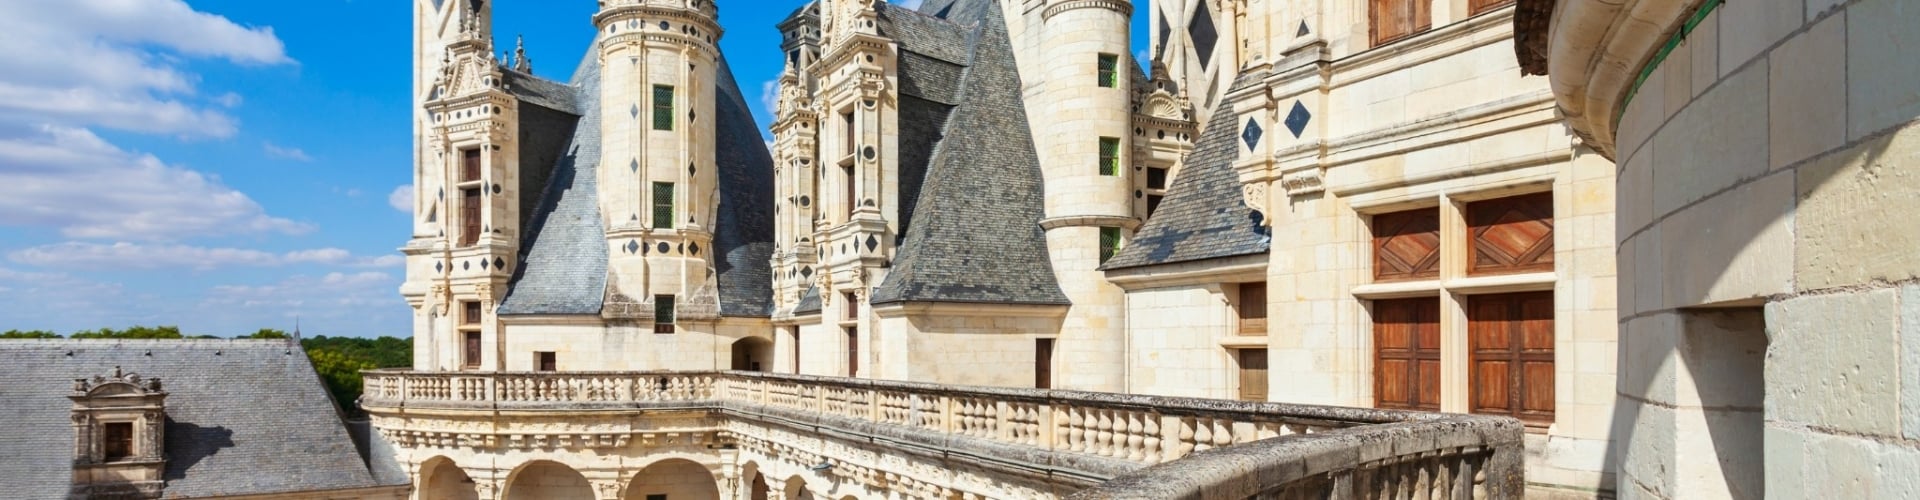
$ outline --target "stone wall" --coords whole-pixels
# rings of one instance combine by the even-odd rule
[[[1703,498],[1902,497],[1920,492],[1912,473],[1919,461],[1920,396],[1902,387],[1917,387],[1918,315],[1920,261],[1911,256],[1920,236],[1904,219],[1920,208],[1920,76],[1910,51],[1920,46],[1920,8],[1901,0],[1821,1],[1728,2],[1705,15],[1625,102],[1613,148],[1620,162],[1618,248],[1622,274],[1620,412],[1616,421],[1622,496],[1641,498]],[[1563,5],[1563,11],[1588,14],[1555,19],[1558,30],[1616,22],[1605,16]],[[1576,48],[1607,53],[1615,47],[1555,47],[1555,77]],[[1669,15],[1658,21],[1676,27],[1685,18]],[[1593,94],[1627,89],[1595,86]]]

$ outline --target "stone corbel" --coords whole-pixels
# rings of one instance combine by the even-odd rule
[[[621,486],[621,482],[617,479],[611,480],[594,481],[593,485],[596,492],[597,500],[620,500]]]
[[[1256,212],[1261,214],[1261,225],[1271,227],[1271,218],[1268,213],[1268,193],[1267,182],[1254,182],[1243,185],[1243,203]]]
[[[449,315],[449,310],[452,300],[451,292],[448,286],[444,284],[436,284],[432,286],[431,293],[434,298],[433,303],[433,312],[436,316],[443,317]]]

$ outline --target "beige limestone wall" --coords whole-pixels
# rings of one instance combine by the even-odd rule
[[[746,318],[727,318],[717,322],[697,323],[681,322],[672,334],[653,333],[650,325],[606,325],[595,318],[538,317],[510,319],[506,324],[503,371],[533,371],[536,352],[555,352],[558,370],[564,371],[697,370],[731,370],[733,347],[743,339],[751,337],[771,341],[772,327],[765,320]]]
[[[1071,320],[1060,307],[1018,307],[953,304],[929,306],[925,305],[884,306],[876,311],[875,321],[882,336],[874,347],[883,363],[878,369],[877,378],[961,385],[1012,387],[1036,387],[1036,340],[1043,338],[1060,338],[1064,321]],[[1075,359],[1056,345],[1053,367],[1053,387],[1060,388],[1067,373],[1103,370],[1119,371],[1121,367],[1107,364],[1090,366],[1095,360]]]
[[[1713,12],[1654,71],[1624,108],[1616,141],[1619,159],[1617,250],[1621,264],[1620,410],[1616,420],[1621,496],[1636,498],[1744,498],[1763,492],[1769,498],[1899,498],[1920,492],[1912,473],[1920,463],[1920,393],[1916,393],[1920,290],[1911,284],[1920,274],[1912,249],[1920,239],[1905,219],[1920,208],[1919,66],[1909,52],[1920,45],[1920,8],[1901,0],[1820,1],[1770,0],[1726,3]]]
[[[1230,350],[1223,348],[1222,341],[1232,339],[1238,321],[1221,284],[1204,284],[1130,290],[1126,295],[1126,312],[1130,362],[1128,373],[1128,392],[1167,396],[1233,399],[1237,397],[1237,374]]]

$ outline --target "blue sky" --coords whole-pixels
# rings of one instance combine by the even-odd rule
[[[59,332],[136,325],[178,325],[192,334],[239,335],[264,327],[291,329],[297,316],[306,335],[409,336],[410,310],[396,291],[403,275],[396,249],[408,238],[407,216],[392,198],[410,184],[410,3],[415,0],[328,0],[297,2],[246,0],[0,0],[0,85],[0,329],[47,329]],[[565,82],[588,47],[593,0],[496,0],[496,47],[507,50],[523,34],[537,74]],[[721,0],[722,46],[764,129],[768,119],[763,94],[782,67],[775,23],[803,0]],[[1135,22],[1136,45],[1144,45],[1144,1]]]

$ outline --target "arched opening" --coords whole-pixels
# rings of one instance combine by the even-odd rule
[[[741,466],[741,477],[745,482],[748,500],[769,500],[771,493],[771,487],[767,482],[768,478],[759,472],[759,465],[755,462],[749,461]]]
[[[732,344],[732,358],[731,369],[742,371],[766,371],[771,367],[773,355],[773,345],[771,341],[757,337],[745,337]]]
[[[683,459],[666,459],[648,466],[635,475],[627,489],[625,500],[717,500],[719,496],[716,479],[706,467],[692,461]]]
[[[419,483],[420,500],[479,500],[474,481],[450,459],[443,457],[435,457],[423,463],[420,468]]]
[[[813,499],[812,493],[807,489],[805,481],[802,477],[796,475],[791,477],[786,481],[782,496],[782,500],[790,500]]]
[[[589,483],[584,476],[566,465],[549,461],[536,461],[523,466],[510,476],[504,500],[595,500],[595,496]]]

